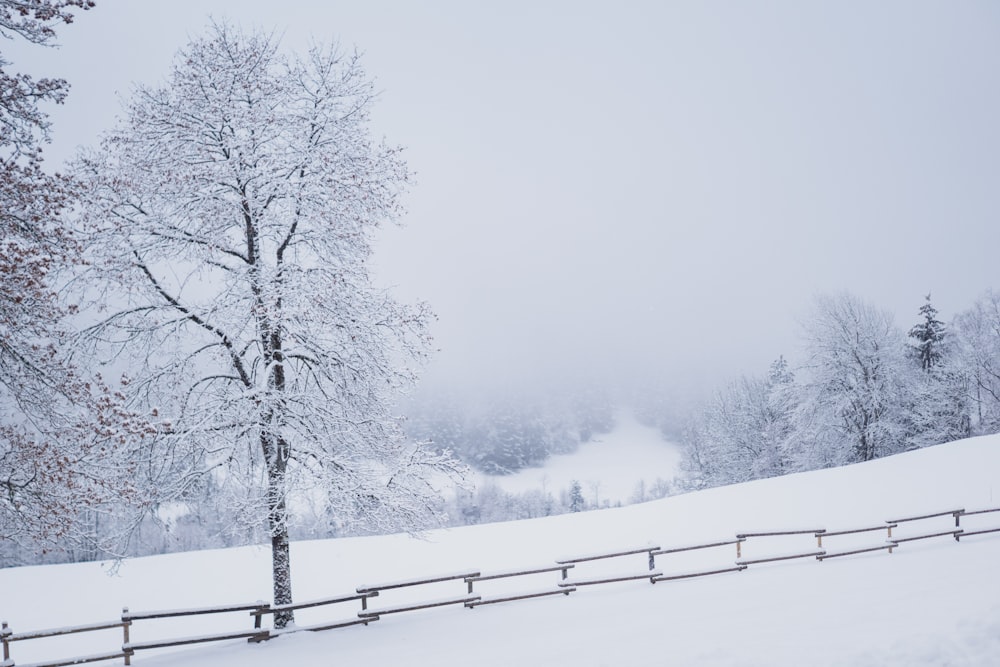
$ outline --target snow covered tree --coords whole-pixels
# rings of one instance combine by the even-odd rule
[[[363,522],[382,530],[415,528],[436,517],[441,506],[431,480],[435,475],[462,472],[453,459],[405,440],[392,408],[395,395],[415,381],[416,369],[429,350],[427,307],[402,305],[371,283],[368,266],[373,234],[382,222],[398,220],[409,174],[398,149],[372,140],[367,124],[376,93],[356,54],[316,47],[303,58],[284,55],[272,37],[217,24],[180,51],[165,87],[138,87],[118,126],[104,137],[100,149],[81,156],[77,173],[87,186],[81,213],[94,285],[102,285],[104,314],[87,331],[104,362],[126,366],[132,379],[123,389],[134,406],[158,411],[171,425],[157,440],[150,475],[161,479],[160,492],[178,494],[208,473],[216,476],[238,527],[266,524],[270,536],[275,605],[292,602],[289,530],[296,494],[321,500],[338,522]],[[277,628],[292,622],[291,612],[274,615]]]
[[[806,469],[868,460],[902,451],[905,439],[905,407],[908,402],[903,340],[889,313],[878,309],[847,293],[817,297],[812,316],[804,325],[808,376],[803,383],[803,397],[796,420],[796,439],[801,445],[799,467]]]
[[[967,393],[969,415],[972,431],[980,434],[1000,432],[1000,293],[991,289],[979,298],[972,307],[956,316],[952,326],[952,344],[947,361],[949,372],[963,380]]]
[[[791,472],[788,448],[796,399],[794,377],[783,356],[772,364],[766,377],[742,377],[721,389],[703,409],[696,423],[685,430],[682,439],[685,446],[685,467],[689,477],[689,484],[695,487],[717,486],[776,476]]]
[[[108,500],[135,500],[130,463],[119,455],[136,446],[153,427],[123,408],[119,397],[96,377],[88,377],[67,357],[66,344],[70,332],[63,321],[74,309],[59,302],[56,276],[78,262],[79,247],[62,219],[77,190],[72,180],[43,170],[42,145],[49,140],[50,125],[42,105],[63,102],[69,85],[61,79],[37,79],[9,70],[10,63],[0,55],[0,532],[1,542],[37,552],[57,546],[69,550],[87,541],[87,548],[103,552],[116,549],[106,535],[95,536],[81,530],[76,521],[85,507],[98,514],[105,511]],[[23,40],[42,46],[52,45],[56,27],[73,21],[73,9],[84,10],[94,6],[89,0],[0,0],[0,37]],[[0,547],[0,559],[11,563],[8,550]]]
[[[969,381],[963,372],[954,370],[949,361],[943,361],[929,374],[922,371],[916,372],[910,381],[909,393],[910,397],[906,415],[907,435],[907,449],[914,449],[948,442],[972,436],[972,424],[970,416],[972,405],[968,392]]]
[[[912,347],[914,356],[919,360],[922,370],[929,372],[940,362],[942,355],[942,348],[945,337],[945,324],[937,319],[937,311],[931,303],[931,297],[928,293],[925,298],[926,302],[919,310],[924,319],[910,330],[908,336],[913,339]]]
[[[579,481],[574,479],[570,484],[569,491],[568,506],[570,512],[580,512],[586,509],[586,502],[583,496],[581,483]]]
[[[937,310],[932,306],[929,293],[920,311],[923,320],[910,329],[909,336],[913,341],[909,347],[910,356],[920,368],[909,378],[910,392],[910,402],[907,408],[908,433],[907,440],[908,448],[919,448],[968,437],[971,432],[966,374],[960,367],[944,323],[937,318]]]

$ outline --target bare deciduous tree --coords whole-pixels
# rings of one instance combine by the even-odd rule
[[[88,331],[107,362],[127,367],[130,379],[125,390],[136,408],[155,410],[170,422],[148,464],[159,464],[162,493],[182,493],[186,481],[211,473],[222,482],[230,505],[248,526],[266,522],[271,537],[275,604],[291,602],[288,528],[296,497],[321,498],[339,521],[360,520],[386,529],[410,528],[434,517],[438,507],[432,476],[460,471],[453,459],[407,441],[391,411],[393,395],[415,381],[415,369],[429,350],[428,308],[404,306],[371,284],[367,265],[374,229],[401,216],[400,197],[410,177],[398,149],[372,140],[367,123],[375,92],[356,54],[316,47],[303,59],[284,56],[271,36],[218,25],[180,51],[166,87],[137,89],[121,123],[104,138],[100,149],[81,157],[78,174],[88,185],[80,223],[86,227],[94,279],[101,281],[107,312]],[[278,628],[293,620],[288,612],[274,616]]]

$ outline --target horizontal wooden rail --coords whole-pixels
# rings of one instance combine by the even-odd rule
[[[367,625],[372,622],[380,620],[380,616],[377,613],[373,615],[367,615],[363,618],[322,623],[308,626],[296,626],[278,630],[273,629],[269,631],[268,638],[273,638],[284,634],[301,631],[315,632],[341,628],[359,625]]]
[[[4,635],[4,641],[7,642],[52,637],[71,634],[123,627],[125,623],[121,621],[113,621],[76,626],[20,633],[10,633]]]
[[[131,642],[123,645],[123,650],[130,653],[136,650],[144,650],[193,644],[249,638],[267,638],[268,630],[254,630],[252,631],[245,631],[186,637],[167,640],[158,640],[143,642]]]
[[[17,667],[63,667],[101,661],[124,658],[128,655],[125,651],[120,651],[116,653],[111,653],[95,654],[53,661],[25,664],[18,664]],[[0,664],[14,665],[13,661],[6,661]]]
[[[892,538],[891,542],[897,545],[901,543],[926,539],[943,536],[953,536],[957,541],[964,530],[962,529],[954,529],[956,530],[945,531],[922,535],[900,538]]]
[[[827,553],[823,550],[818,550],[809,552],[795,554],[776,556],[750,560],[741,560],[736,562],[737,565],[742,565],[749,566],[749,565],[780,561],[824,555]]]
[[[554,590],[548,590],[536,592],[516,594],[504,596],[485,598],[476,601],[466,602],[465,606],[470,609],[479,606],[514,601],[524,600],[542,597],[562,594],[567,595],[577,590],[575,586],[561,587]]]
[[[950,515],[960,515],[965,513],[965,509],[958,509],[954,510],[951,510],[923,515],[886,520],[886,524],[891,523],[895,524],[932,518]]]
[[[638,574],[614,575],[600,578],[568,580],[560,581],[557,585],[561,587],[570,587],[585,586],[619,582],[645,579],[649,579],[651,583],[655,583],[655,578],[662,575],[662,572],[654,570]]]
[[[302,609],[335,604],[352,601],[360,600],[364,603],[368,598],[377,597],[380,593],[376,590],[359,594],[352,594],[341,596],[314,600],[298,603],[260,607],[260,613],[266,614],[284,611],[292,611]]]
[[[558,571],[561,572],[563,581],[568,577],[568,570],[574,568],[576,564],[563,564],[554,566],[546,566],[534,568],[514,570],[471,577],[465,579],[468,587],[467,590],[468,594],[473,594],[474,583],[478,581],[485,581],[526,576]],[[507,601],[494,598],[491,598],[493,602]],[[487,604],[492,602],[480,602],[476,604]],[[511,598],[514,599],[523,599],[521,598]]]
[[[872,547],[868,547],[846,551],[828,553],[816,556],[817,560],[822,561],[827,559],[870,552],[886,550],[890,551],[894,548],[895,544],[886,544]]]
[[[499,573],[481,574],[473,577],[469,577],[464,580],[468,583],[507,578],[559,571],[566,572],[567,570],[575,567],[574,563],[567,563],[554,566],[547,566],[536,568],[513,570]]]
[[[811,534],[815,535],[820,534],[825,534],[825,529],[821,528],[817,529],[808,529],[784,531],[755,532],[751,533],[741,533],[736,535],[737,539],[746,539],[752,537],[781,536],[785,536],[803,534]]]
[[[356,593],[361,594],[414,586],[431,584],[460,579],[464,580],[470,578],[476,577],[480,575],[480,571],[476,570],[444,575],[440,575],[427,578],[391,582],[377,585],[364,585],[357,588]]]
[[[652,552],[652,556],[656,556],[702,549],[730,545],[745,541],[745,538],[737,538],[737,539],[701,544],[690,546],[678,547],[666,549],[662,549]]]
[[[363,618],[376,616],[437,607],[455,604],[463,604],[481,599],[480,595],[469,595],[456,598],[450,598],[418,603],[408,604],[374,610],[358,612],[358,616]]]
[[[967,511],[963,510],[961,513],[961,516],[969,516],[981,514],[990,513],[1000,512],[1000,508],[991,508],[985,509],[971,511]]]
[[[724,573],[742,571],[747,569],[747,565],[741,565],[734,567],[730,567],[706,571],[701,571],[678,574],[664,575],[656,577],[654,583],[666,581],[685,579]]]
[[[1000,532],[1000,528],[991,528],[989,529],[985,529],[970,531],[963,530],[963,531],[956,535],[956,540],[959,540],[959,538],[971,536],[991,533]]]
[[[166,610],[146,612],[131,612],[126,609],[122,614],[122,622],[131,621],[168,618],[243,611],[256,610],[268,607],[267,603],[260,601],[250,604],[242,604],[225,606],[201,608]]]
[[[558,559],[555,563],[562,564],[579,563],[604,559],[614,558],[644,553],[648,554],[660,550],[659,546],[650,545],[645,547],[626,550],[607,553],[603,553],[571,558]]]
[[[829,531],[822,533],[818,533],[817,536],[829,537],[868,532],[881,531],[897,527],[897,524],[893,523],[887,523],[882,525],[856,529],[833,531]]]

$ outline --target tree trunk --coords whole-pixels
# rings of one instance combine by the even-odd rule
[[[271,538],[272,559],[273,605],[292,604],[290,549],[287,516],[287,508],[285,498],[284,461],[277,461],[268,472],[268,519]],[[274,627],[280,629],[294,623],[294,611],[282,611],[274,613]]]
[[[278,431],[262,434],[262,445],[268,467],[268,514],[272,553],[273,605],[286,605],[292,602],[290,548],[288,530],[288,514],[286,496],[286,476],[290,450],[289,444],[280,434],[280,429],[284,422],[284,405],[279,399],[265,419],[267,427]],[[266,318],[261,316],[265,356],[271,368],[268,380],[269,389],[276,395],[281,395],[285,389],[285,377],[283,364],[282,339],[278,332]],[[281,629],[294,623],[294,611],[283,611],[274,613],[274,628]],[[276,309],[280,310],[280,300]]]

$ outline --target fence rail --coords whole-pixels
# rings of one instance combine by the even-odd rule
[[[965,513],[965,509],[959,509],[955,510],[949,510],[930,514],[887,520],[886,523],[893,523],[897,524],[901,523],[921,520],[943,516],[951,515],[955,517],[957,522],[959,516]]]
[[[883,525],[829,531],[824,528],[796,530],[738,533],[735,538],[688,546],[665,548],[653,545],[555,560],[555,564],[486,574],[476,570],[357,587],[354,593],[292,604],[274,605],[261,601],[253,603],[200,608],[167,610],[135,613],[124,607],[121,620],[18,633],[14,633],[5,620],[0,628],[3,657],[0,667],[56,667],[122,659],[127,666],[136,650],[173,647],[199,643],[243,639],[253,642],[262,642],[289,632],[326,630],[354,625],[367,625],[385,615],[462,604],[465,608],[573,593],[578,587],[648,579],[652,584],[743,571],[753,565],[813,557],[818,561],[885,550],[891,553],[903,543],[948,536],[959,542],[960,538],[1000,532],[1000,527],[960,528],[961,518],[1000,512],[999,507],[969,511],[959,509],[888,520]],[[121,627],[123,641],[119,651],[17,665],[10,656],[10,645],[19,641],[36,640]],[[254,620],[253,629],[238,629],[221,633],[137,642],[131,641],[130,632],[135,622],[247,611]],[[352,618],[281,630],[264,627],[263,618],[276,612],[343,604],[360,601],[361,608]],[[656,558],[736,544],[737,557],[734,565],[687,572],[665,574],[657,567]],[[408,602],[376,609],[369,609],[368,601],[386,591],[461,581],[467,589],[443,598]],[[742,559],[742,548],[748,541],[771,537],[793,537],[800,535],[816,537],[818,549]],[[473,589],[476,583],[521,577],[534,577],[559,572],[560,580],[543,589],[485,597]],[[646,553],[648,569],[640,572],[569,577],[569,570],[576,572],[594,561],[624,558]],[[887,531],[885,542],[839,551],[828,551],[823,548],[822,539],[873,532]],[[953,516],[955,528],[905,537],[892,537],[892,529],[903,523],[935,519]]]
[[[737,561],[737,565],[749,566],[751,565],[790,560],[801,558],[826,556],[826,552],[822,550],[816,550],[809,552],[771,556],[763,558],[742,560]]]
[[[851,534],[859,534],[865,532],[870,532],[886,530],[890,530],[899,524],[888,522],[882,525],[863,528],[845,530],[817,532],[816,537],[828,537],[841,536]]]
[[[736,572],[745,570],[748,566],[744,564],[732,567],[722,568],[712,570],[691,572],[676,574],[656,576],[654,582],[658,582],[693,578],[731,572]]]
[[[562,581],[567,579],[569,569],[575,568],[576,563],[565,563],[549,566],[514,570],[466,578],[469,596],[474,593],[474,584],[478,582],[523,577],[554,572],[561,572]],[[559,594],[568,595],[577,589],[572,586],[563,586],[553,589],[549,588],[538,591],[527,592],[482,598],[478,600],[466,602],[465,606],[470,609],[479,606],[542,597]]]
[[[901,543],[915,541],[937,537],[944,536],[951,536],[957,541],[959,541],[959,536],[963,533],[963,529],[958,529],[952,530],[901,538],[894,538],[890,541],[896,546]]]
[[[363,593],[352,594],[283,605],[274,605],[262,604],[250,612],[255,618],[255,628],[262,628],[262,616],[269,614],[332,605],[361,600],[361,612],[367,611],[367,599],[379,596],[378,590]],[[295,631],[320,631],[357,625],[364,625],[379,620],[379,616],[375,615],[335,621],[296,627]],[[282,630],[273,629],[248,638],[252,642],[264,641],[278,634],[283,634]]]
[[[737,534],[737,539],[741,538],[746,539],[752,537],[785,536],[788,536],[804,534],[813,534],[813,535],[825,533],[826,529],[821,528],[817,529],[805,529],[782,531],[758,532]]]
[[[887,550],[891,553],[892,549],[896,546],[894,542],[887,544],[838,552],[827,553],[817,556],[817,560],[821,561],[832,558],[872,552],[883,550]]]
[[[745,541],[745,538],[739,538],[734,539],[690,546],[679,547],[667,549],[662,549],[652,552],[654,556],[670,554],[704,549],[741,543]]]

